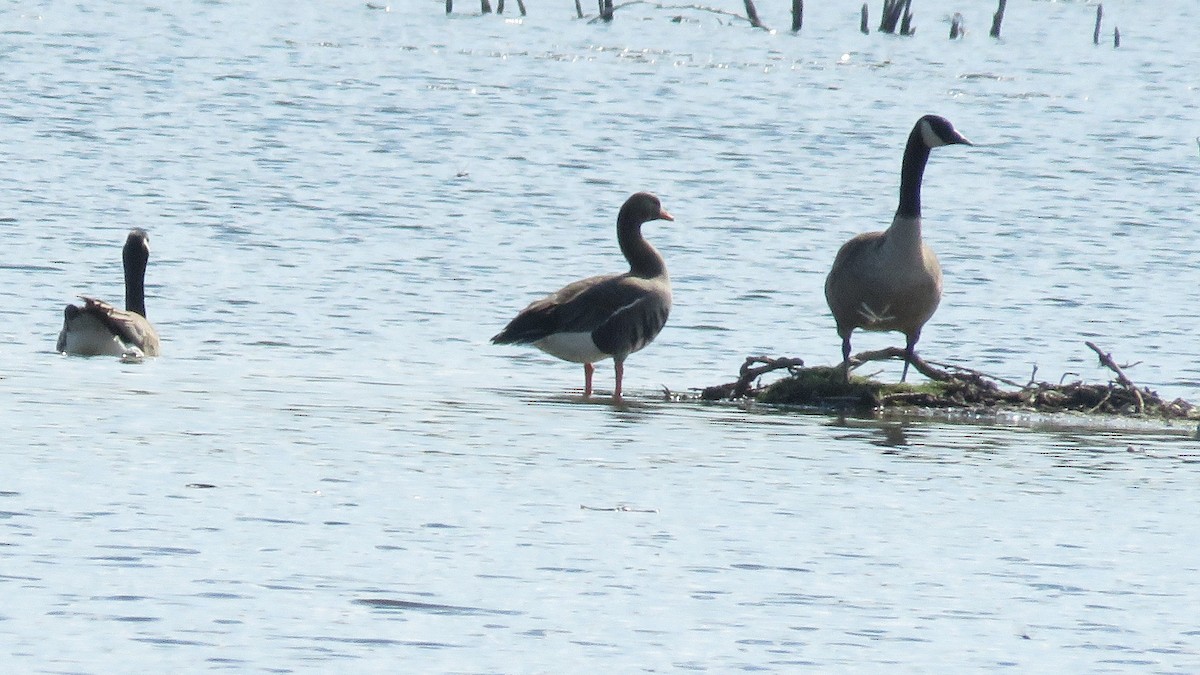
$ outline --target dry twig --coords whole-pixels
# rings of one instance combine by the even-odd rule
[[[756,357],[748,357],[740,368],[738,381],[706,388],[702,392],[701,397],[706,400],[733,399],[740,398],[751,392],[753,383],[764,374],[785,368],[794,374],[796,368],[803,367],[804,363],[802,359],[785,357],[777,358],[760,356]]]
[[[1132,393],[1137,403],[1137,412],[1140,414],[1144,412],[1145,406],[1143,398],[1139,389],[1125,374],[1120,366],[1112,359],[1111,354],[1103,352],[1097,345],[1089,341],[1085,341],[1085,345],[1094,351],[1099,357],[1100,363],[1114,372],[1117,376],[1117,382]]]
[[[852,356],[850,360],[851,370],[867,362],[905,358],[905,351],[901,348],[893,347],[883,349],[861,352]],[[921,359],[918,355],[914,354],[911,365],[920,373],[931,380],[944,381],[951,379],[952,375],[948,372],[939,369]]]

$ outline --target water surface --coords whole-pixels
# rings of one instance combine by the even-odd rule
[[[464,1],[449,18],[439,2],[304,7],[277,3],[68,6],[34,2],[9,10],[0,46],[4,261],[0,261],[0,374],[8,439],[0,456],[0,646],[21,672],[113,672],[134,663],[191,670],[286,671],[329,669],[519,672],[688,670],[1190,672],[1200,669],[1196,447],[1190,427],[871,420],[662,401],[661,386],[677,392],[731,380],[747,354],[799,356],[816,365],[840,358],[820,287],[837,246],[857,232],[885,227],[894,211],[902,140],[920,114],[942,113],[978,145],[935,150],[925,178],[925,230],[947,273],[944,302],[922,336],[921,353],[1012,379],[1108,379],[1083,340],[1110,349],[1135,380],[1170,398],[1200,399],[1200,285],[1194,284],[1199,45],[1179,28],[1200,20],[1192,3],[1105,3],[1106,31],[1121,26],[1121,49],[1090,44],[1094,7],[1080,1],[1010,5],[1001,41],[985,37],[991,10],[922,0],[914,38],[858,34],[857,7],[809,6],[802,34],[756,31],[709,15],[631,6],[610,26],[575,20],[571,5],[530,7],[533,16],[477,17]],[[524,304],[574,278],[621,268],[612,230],[617,208],[631,191],[655,190],[677,221],[646,226],[671,268],[676,306],[661,337],[627,362],[628,407],[579,401],[580,369],[537,353],[486,342]],[[151,232],[148,310],[164,339],[164,357],[139,365],[53,354],[62,306],[80,292],[120,299],[119,245],[130,226]],[[968,38],[945,40],[952,12],[966,13]],[[895,345],[897,335],[858,335],[857,349]],[[766,23],[786,28],[784,9],[759,3]],[[596,382],[607,392],[612,368],[602,364]]]

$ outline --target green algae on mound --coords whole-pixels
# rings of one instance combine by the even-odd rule
[[[841,369],[837,367],[819,366],[794,370],[789,376],[755,392],[755,401],[770,404],[815,406],[824,407],[850,407],[868,409],[901,405],[932,407],[944,407],[955,400],[956,388],[953,383],[929,381],[914,384],[904,383],[884,383],[866,377],[852,376],[849,383],[845,382]]]

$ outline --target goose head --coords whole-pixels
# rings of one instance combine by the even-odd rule
[[[123,262],[127,274],[140,269],[144,270],[147,264],[150,252],[149,245],[149,237],[146,231],[140,228],[135,228],[130,231],[123,249]]]
[[[673,221],[674,217],[662,207],[660,199],[654,194],[647,192],[639,192],[628,198],[621,208],[618,217],[618,223],[640,225],[646,222],[657,220]]]
[[[956,130],[950,121],[943,117],[930,114],[922,117],[917,123],[921,140],[930,149],[947,145],[958,144],[973,145],[969,140]]]

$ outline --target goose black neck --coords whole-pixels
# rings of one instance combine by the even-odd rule
[[[147,261],[145,255],[131,247],[127,246],[123,254],[126,296],[125,303],[125,309],[146,317],[144,282]]]
[[[902,163],[899,205],[897,211],[897,216],[913,218],[920,217],[921,213],[921,191],[923,175],[930,153],[930,148],[923,140],[918,124],[911,132],[907,142]]]
[[[665,262],[659,253],[643,236],[641,230],[642,223],[635,219],[619,218],[618,223],[618,241],[620,249],[630,265],[632,274],[639,277],[652,278],[664,275],[666,271]]]

